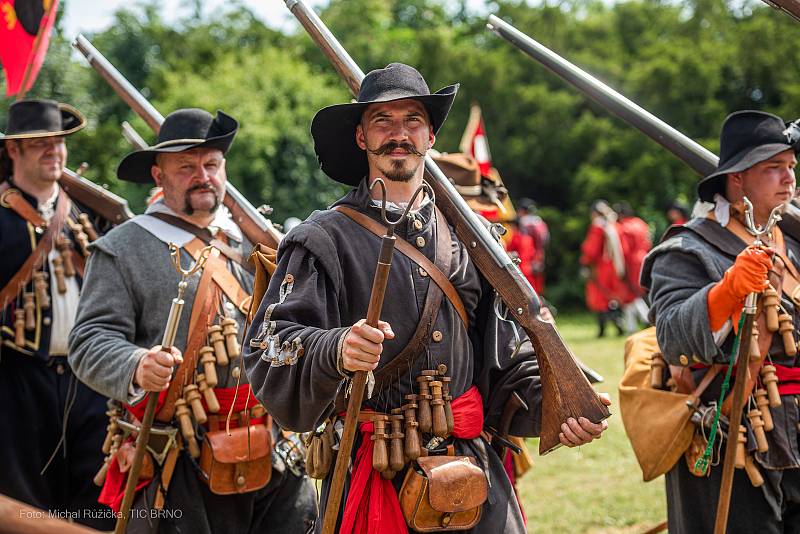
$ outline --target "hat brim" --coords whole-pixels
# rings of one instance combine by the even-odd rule
[[[151,167],[156,164],[156,155],[160,153],[178,153],[198,148],[219,149],[225,154],[230,147],[236,134],[237,130],[233,130],[223,135],[210,138],[202,142],[174,145],[158,148],[152,147],[130,153],[123,158],[117,169],[117,175],[119,179],[134,183],[148,184],[153,182]]]
[[[0,134],[0,146],[5,140],[26,139],[61,136],[67,136],[83,129],[86,125],[86,118],[75,108],[67,104],[59,103],[58,105],[62,118],[62,130],[54,131],[37,131],[6,135]]]
[[[408,99],[416,100],[423,104],[429,114],[434,133],[436,135],[446,119],[458,90],[459,84],[453,84],[429,95],[389,94],[381,100],[340,104],[327,107],[319,111],[312,120],[311,133],[314,140],[314,148],[323,172],[335,181],[355,187],[368,172],[367,153],[357,145],[355,139],[355,129],[365,109],[370,105]]]
[[[745,151],[721,165],[711,174],[707,176],[698,183],[697,190],[699,199],[706,202],[714,202],[714,195],[718,193],[724,195],[725,191],[725,179],[727,174],[741,172],[784,151],[796,148],[792,145],[784,143],[772,143],[759,146],[749,151]]]

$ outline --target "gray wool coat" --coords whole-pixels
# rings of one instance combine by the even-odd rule
[[[348,328],[366,315],[381,240],[339,212],[329,210],[315,213],[285,236],[278,253],[278,267],[246,340],[245,364],[254,392],[280,424],[298,431],[311,431],[332,412],[335,397],[345,381],[335,366],[341,341]],[[443,334],[439,342],[431,342],[410,370],[364,404],[381,413],[400,406],[423,369],[435,369],[439,363],[447,364],[454,399],[476,384],[483,398],[486,422],[495,426],[510,392],[518,391],[528,403],[530,412],[518,412],[512,424],[512,435],[531,436],[539,433],[541,396],[538,365],[531,345],[520,326],[498,319],[494,312],[495,294],[468,257],[467,251],[450,228],[453,251],[449,277],[462,299],[470,319],[468,331],[451,304],[445,298],[433,327]],[[379,368],[394,358],[409,340],[417,324],[430,279],[404,255],[394,253],[381,319],[390,323],[397,338],[385,342]],[[473,440],[455,440],[457,453],[477,456],[489,476],[490,491],[482,522],[473,532],[525,532],[509,481],[496,454],[480,438]],[[416,245],[429,259],[434,260],[435,226],[433,204],[428,203],[397,229],[397,235]],[[380,222],[380,210],[372,204],[365,180],[336,204],[350,206]],[[512,357],[515,344],[514,327],[520,335],[521,351]],[[323,483],[321,502],[325,503],[329,479]],[[264,343],[279,347],[272,353],[261,348]],[[398,473],[393,480],[399,485],[405,473]]]
[[[80,379],[102,394],[124,402],[134,400],[129,389],[138,361],[149,348],[161,343],[172,300],[177,294],[177,287],[180,277],[173,267],[167,244],[134,222],[130,221],[115,228],[92,244],[94,249],[87,266],[86,275],[75,326],[70,335],[69,362]],[[185,347],[194,298],[199,278],[199,273],[189,279],[184,298],[185,302],[174,345],[181,350]],[[252,276],[235,263],[228,263],[245,291],[252,292]],[[233,366],[218,367],[219,387],[234,387],[237,380],[229,375]],[[240,336],[244,331],[244,317],[235,307],[229,306],[228,310],[239,323]],[[193,260],[186,250],[181,250],[182,265],[187,269]],[[246,380],[242,372],[242,384]]]
[[[729,361],[734,335],[730,331],[718,345],[710,328],[707,307],[708,292],[722,277],[746,244],[716,222],[708,219],[693,219],[683,226],[671,229],[660,244],[651,251],[644,261],[641,278],[642,286],[647,289],[651,304],[650,319],[655,324],[659,346],[665,359],[671,364],[681,366],[680,355],[688,356],[691,364],[725,363]],[[800,416],[795,396],[784,395],[781,407],[770,409],[776,427],[766,434],[770,451],[754,454],[766,482],[760,489],[753,488],[746,476],[739,471],[735,479],[730,532],[751,532],[753,528],[765,532],[783,532],[785,517],[800,515],[800,450],[798,446],[798,424]],[[713,531],[714,518],[721,466],[713,467],[710,478],[696,478],[688,472],[685,460],[681,459],[666,476],[670,531],[683,533]],[[769,353],[774,363],[792,367],[795,359],[785,355],[781,335],[774,335]],[[718,401],[724,373],[720,373],[700,399],[706,405]],[[800,266],[800,243],[784,232],[787,256],[796,266]],[[800,312],[784,294],[780,303],[794,320],[796,341],[800,322]],[[705,369],[694,369],[695,384],[702,378]],[[751,453],[755,452],[755,441],[750,431],[748,445]],[[742,424],[750,427],[746,416]]]

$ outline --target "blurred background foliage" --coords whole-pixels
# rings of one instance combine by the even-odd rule
[[[365,72],[398,60],[417,66],[434,90],[458,80],[460,93],[435,146],[441,151],[456,151],[473,101],[481,104],[494,163],[514,198],[533,197],[551,229],[546,296],[561,308],[579,307],[584,300],[576,263],[588,220],[588,205],[597,198],[629,202],[658,235],[665,229],[664,210],[674,199],[692,203],[697,176],[669,153],[577,93],[552,74],[485,29],[485,14],[468,10],[464,0],[331,0],[320,15]],[[279,31],[268,27],[237,3],[222,17],[203,16],[200,0],[184,19],[168,24],[161,18],[157,0],[118,12],[111,28],[87,37],[164,114],[182,105],[224,110],[240,120],[242,128],[228,156],[228,176],[255,205],[271,204],[276,222],[326,207],[344,191],[319,171],[309,131],[310,120],[319,108],[348,100],[350,94],[302,29]],[[792,120],[798,116],[800,50],[795,44],[800,25],[757,1],[693,0],[638,0],[612,3],[593,0],[541,1],[499,0],[486,3],[489,10],[601,79],[682,132],[717,152],[719,126],[730,111],[747,108],[762,109]],[[89,116],[90,126],[69,140],[71,167],[89,161],[87,177],[126,197],[135,211],[142,211],[148,188],[119,182],[114,175],[117,163],[130,148],[120,134],[120,123],[127,119],[150,143],[155,136],[69,46],[71,38],[58,23],[45,64],[31,95],[71,102]]]

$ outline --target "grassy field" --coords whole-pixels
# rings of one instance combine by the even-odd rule
[[[643,533],[666,519],[663,477],[648,483],[642,482],[641,472],[627,439],[619,416],[617,386],[623,370],[623,337],[609,337],[608,327],[605,338],[597,339],[595,322],[590,315],[560,316],[557,321],[560,332],[576,355],[605,377],[605,382],[597,386],[598,391],[609,393],[613,400],[610,427],[599,441],[578,449],[561,448],[547,456],[534,458],[534,467],[517,483],[528,522],[528,532],[537,534],[568,533]],[[531,452],[538,451],[538,443],[532,439],[528,444]]]

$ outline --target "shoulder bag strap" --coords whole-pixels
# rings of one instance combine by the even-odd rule
[[[455,288],[444,273],[422,253],[404,239],[397,237],[395,249],[410,259],[421,267],[429,274],[431,279],[445,294],[462,320],[466,328],[468,328],[468,318],[462,301]],[[334,206],[334,210],[346,216],[378,237],[382,237],[386,232],[386,228],[380,223],[366,215],[346,206]],[[449,229],[445,232],[438,231],[439,226],[447,227],[444,217],[436,208],[437,234],[445,234],[449,241]]]

